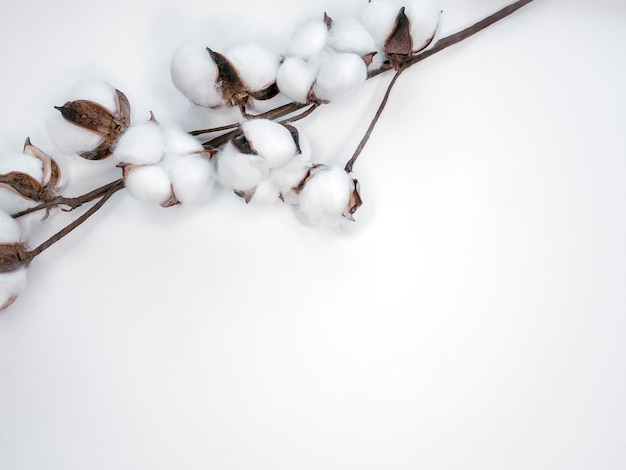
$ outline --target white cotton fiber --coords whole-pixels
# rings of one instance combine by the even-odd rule
[[[208,199],[212,194],[215,184],[215,171],[213,165],[209,159],[198,154],[192,154],[188,155],[177,155],[167,158],[164,162],[164,166],[172,184],[176,199],[183,204],[203,201]]]
[[[113,155],[116,161],[126,163],[140,165],[156,163],[161,160],[165,150],[163,138],[159,125],[153,121],[148,121],[130,127],[119,139],[114,151]]]
[[[175,53],[170,68],[172,80],[175,86],[193,103],[205,107],[217,107],[223,104],[222,93],[217,85],[218,73],[218,69],[215,63],[204,46],[197,44],[188,44],[179,48]]]
[[[58,149],[68,154],[76,154],[94,149],[102,141],[102,136],[82,128],[65,120],[60,113],[52,114],[47,123],[47,130],[53,142]]]
[[[307,174],[311,166],[310,160],[302,155],[297,155],[290,160],[287,164],[282,167],[271,170],[269,176],[278,189],[284,194],[300,184]]]
[[[278,69],[276,81],[280,91],[291,100],[301,103],[307,103],[309,93],[314,82],[321,62],[313,60],[307,60],[297,57],[286,57]]]
[[[306,59],[322,53],[326,44],[328,29],[326,23],[322,20],[308,22],[299,27],[291,39],[287,51],[287,56],[294,56]]]
[[[74,86],[70,91],[67,98],[67,101],[85,100],[97,103],[103,106],[113,113],[117,111],[115,103],[115,98],[116,90],[112,85],[105,81],[96,79],[82,81]]]
[[[0,273],[0,310],[4,310],[10,306],[24,289],[26,285],[26,281],[27,275],[26,268],[20,268],[15,271],[7,273]]]
[[[0,209],[0,244],[12,244],[17,243],[21,241],[20,230],[18,225],[15,219],[5,212]]]
[[[243,81],[251,92],[262,90],[273,83],[276,79],[276,75],[280,61],[278,54],[263,47],[256,44],[249,43],[231,47],[225,54],[228,60],[234,65]]]
[[[413,41],[413,50],[418,51],[425,47],[431,39],[435,33],[439,22],[441,10],[440,0],[407,0],[405,3],[406,8],[405,12],[410,21],[411,30],[411,34]]]
[[[225,147],[216,154],[217,160],[218,178],[224,185],[238,191],[247,191],[259,184],[269,171],[267,163],[262,157],[255,155],[242,154],[229,142]]]
[[[296,154],[297,148],[292,135],[289,130],[280,124],[270,120],[264,119],[253,119],[243,122],[241,126],[245,136],[251,146],[259,155],[265,159],[270,169],[279,167],[283,165],[292,157]]]
[[[272,181],[268,179],[264,179],[254,188],[254,193],[252,197],[249,202],[253,204],[271,204],[279,199],[279,192],[278,188],[274,185]]]
[[[147,166],[137,166],[130,169],[126,172],[125,183],[126,187],[130,195],[136,199],[144,202],[161,204],[167,201],[171,196],[171,184],[167,174],[160,166],[145,165]]]
[[[347,53],[331,53],[326,55],[320,69],[313,89],[317,98],[324,100],[332,101],[345,96],[358,89],[365,81],[367,77],[367,68],[361,57],[355,54]]]
[[[376,51],[377,49],[374,39],[361,22],[352,18],[347,18],[333,22],[328,38],[328,45],[338,52],[348,52],[356,54],[360,56]]]
[[[300,209],[305,219],[312,223],[320,222],[325,223],[327,219],[339,219],[348,206],[353,188],[353,184],[352,180],[346,172],[340,167],[332,166],[334,167],[322,167],[315,170],[313,175],[306,183],[299,195],[299,201]]]
[[[159,124],[159,126],[162,136],[165,152],[180,155],[190,154],[203,151],[202,144],[194,137],[185,132],[181,127],[176,124],[170,123]]]
[[[364,27],[370,32],[374,39],[378,49],[382,50],[386,40],[395,25],[395,22],[402,5],[397,0],[373,0],[365,6],[361,17]]]
[[[42,161],[35,157],[21,153],[18,153],[0,157],[0,174],[4,174],[15,171],[28,174],[41,183],[43,176]]]

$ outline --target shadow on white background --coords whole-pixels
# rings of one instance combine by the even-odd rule
[[[51,469],[420,469],[619,469],[626,465],[625,301],[626,91],[626,7],[619,1],[538,0],[483,33],[425,61],[404,75],[355,170],[365,202],[350,233],[329,233],[302,226],[287,206],[249,207],[225,191],[201,207],[153,208],[118,193],[103,211],[32,263],[27,290],[0,318],[0,469]],[[160,120],[178,120],[188,127],[212,116],[192,109],[169,82],[169,57],[180,44],[195,38],[218,50],[232,43],[252,39],[280,48],[300,22],[326,11],[337,18],[356,13],[365,1],[293,3],[286,0],[211,2],[102,2],[69,0],[15,4],[0,17],[1,90],[0,150],[18,152],[26,136],[52,153],[45,123],[75,83],[86,76],[104,78],[129,95],[135,122],[146,119],[151,109]],[[365,130],[390,77],[378,77],[353,96],[319,110],[303,123],[320,161],[346,162]],[[445,0],[441,34],[449,34],[498,9],[505,2]],[[72,188],[85,191],[117,176],[106,164],[69,161]],[[69,220],[57,215],[51,226]]]

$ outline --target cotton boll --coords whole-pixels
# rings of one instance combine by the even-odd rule
[[[269,169],[267,163],[261,156],[245,154],[238,151],[230,141],[224,148],[217,153],[217,160],[218,178],[224,185],[238,191],[247,191],[257,186],[268,173]]]
[[[268,179],[264,179],[255,187],[254,192],[249,202],[253,204],[270,204],[278,200],[280,195],[278,188],[274,185],[272,181]]]
[[[21,240],[20,230],[17,221],[14,219],[7,213],[1,210],[0,211],[0,244],[12,244],[20,242]]]
[[[242,123],[242,129],[246,138],[252,147],[259,155],[265,159],[270,169],[279,167],[283,165],[292,157],[296,154],[297,150],[296,145],[290,131],[282,125],[270,120],[264,119],[252,119]]]
[[[377,48],[373,37],[361,23],[355,19],[351,18],[347,18],[333,23],[328,36],[328,45],[338,52],[348,52],[356,54],[360,56],[376,51]]]
[[[387,38],[395,26],[395,22],[402,5],[396,0],[373,0],[365,6],[361,17],[364,27],[370,32],[374,39],[377,49],[382,50]]]
[[[203,151],[202,144],[195,138],[175,124],[160,124],[160,130],[162,134],[163,141],[166,152],[181,155],[189,154]]]
[[[205,47],[197,44],[188,44],[181,47],[175,52],[170,69],[172,80],[177,89],[183,93],[192,103],[205,107],[217,107],[223,105],[223,100],[220,88],[217,84],[218,74],[218,68]]]
[[[319,61],[308,61],[298,57],[286,57],[278,69],[276,81],[279,89],[283,94],[292,100],[301,103],[307,103],[309,93],[314,82],[319,68]]]
[[[404,3],[406,8],[405,12],[410,21],[411,30],[411,34],[413,41],[413,50],[418,51],[425,47],[431,39],[435,33],[439,22],[441,10],[440,0],[408,0]]]
[[[291,40],[287,50],[287,55],[303,58],[309,58],[319,54],[324,50],[326,43],[328,31],[328,27],[324,21],[312,21],[305,24],[298,28]]]
[[[252,92],[261,90],[273,83],[276,79],[276,75],[280,61],[278,54],[259,45],[250,43],[233,47],[228,50],[225,55],[238,71],[240,77]]]
[[[153,121],[148,121],[130,127],[119,139],[113,154],[116,161],[126,163],[138,165],[153,164],[159,162],[163,155],[165,148],[162,134],[158,124]]]
[[[321,223],[325,225],[330,222],[332,226],[331,218],[339,221],[342,215],[346,210],[350,201],[350,197],[354,187],[353,181],[343,169],[338,167],[321,167],[314,170],[312,177],[308,180],[300,192],[299,197],[299,204],[301,212],[307,222],[316,224]]]
[[[133,167],[127,170],[125,176],[125,186],[131,196],[138,200],[150,203],[163,204],[171,198],[171,184],[168,176],[162,168],[157,166],[147,165]]]
[[[0,310],[4,310],[10,306],[24,289],[26,285],[26,279],[27,277],[26,268],[20,268],[14,271],[6,273],[0,273]]]
[[[164,167],[171,181],[175,197],[180,202],[185,204],[207,200],[212,194],[215,184],[215,171],[213,165],[209,159],[197,154],[190,154],[192,155],[172,156],[164,160]]]
[[[316,97],[323,100],[333,101],[347,95],[360,87],[365,81],[367,77],[367,68],[361,57],[355,54],[347,53],[333,53],[327,55],[324,60],[320,69],[313,89]]]

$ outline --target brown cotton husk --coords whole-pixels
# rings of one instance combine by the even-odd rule
[[[83,158],[90,160],[101,160],[110,156],[117,140],[128,128],[131,123],[131,114],[130,104],[125,94],[116,89],[114,97],[116,109],[115,114],[100,104],[86,100],[79,100],[67,102],[61,107],[55,107],[67,121],[88,131],[101,135],[103,138],[96,148],[78,154]]]
[[[243,191],[235,190],[234,193],[238,196],[244,199],[245,203],[248,204],[252,199],[253,198],[256,191],[256,188],[251,188],[253,189]]]
[[[218,85],[224,100],[228,106],[240,106],[247,104],[248,95],[247,88],[234,65],[223,55],[208,48],[206,48],[218,69]]]
[[[345,210],[342,215],[346,218],[350,220],[354,220],[353,215],[362,204],[362,201],[359,190],[359,184],[357,179],[352,179],[354,187],[352,192],[347,206]]]
[[[99,134],[103,136],[108,134],[115,129],[116,125],[115,116],[105,107],[95,102],[84,100],[68,101],[62,107],[55,107],[62,115],[66,120],[86,130]]]
[[[7,273],[12,272],[22,267],[28,266],[30,259],[28,253],[28,251],[24,245],[20,243],[14,244],[0,244],[0,273]]]
[[[301,148],[300,145],[300,137],[298,129],[294,126],[290,124],[281,124],[290,132],[296,146],[296,154],[298,155],[302,154]]]
[[[388,59],[393,63],[404,59],[411,54],[413,45],[410,30],[410,22],[405,13],[405,9],[403,6],[399,12],[393,29],[387,38],[384,45],[384,51]]]
[[[0,187],[6,188],[24,198],[37,202],[43,202],[53,198],[53,195],[38,181],[30,175],[25,173],[15,171],[0,175]]]
[[[42,174],[43,172],[42,183],[44,188],[49,191],[54,191],[58,189],[60,185],[61,173],[60,168],[54,159],[37,147],[32,144],[28,136],[24,145],[24,154],[30,155],[38,159],[42,162]]]

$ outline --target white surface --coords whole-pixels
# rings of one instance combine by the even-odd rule
[[[626,467],[626,289],[626,184],[626,56],[626,4],[620,0],[538,0],[510,18],[462,44],[425,61],[403,76],[356,170],[364,200],[352,234],[335,235],[302,226],[287,207],[247,207],[225,192],[203,207],[163,209],[147,206],[119,193],[98,215],[32,263],[26,291],[0,318],[0,468],[5,469],[466,469],[620,469]],[[161,120],[198,116],[169,82],[169,58],[178,45],[197,39],[218,50],[251,37],[268,46],[284,44],[297,24],[326,10],[336,18],[355,12],[364,0],[297,2],[284,0],[211,2],[150,0],[141,2],[67,0],[12,3],[0,16],[1,89],[0,151],[19,150],[26,135],[45,150],[49,144],[45,122],[78,78],[95,75],[109,80],[129,96],[135,120],[147,119],[149,109]],[[303,123],[320,161],[347,160],[367,126],[390,78],[381,76],[347,101],[326,106]],[[444,1],[443,31],[448,34],[501,7],[504,0]],[[104,164],[73,161],[73,189],[77,194],[114,178],[113,171],[97,177]],[[51,225],[67,220],[57,215]]]

